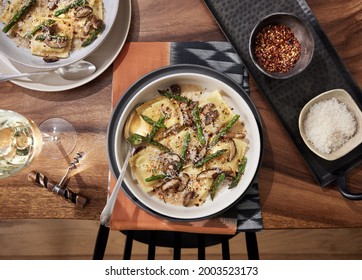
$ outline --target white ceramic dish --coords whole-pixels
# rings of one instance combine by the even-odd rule
[[[127,169],[124,181],[123,188],[130,197],[140,206],[152,213],[167,218],[181,220],[192,220],[204,218],[216,215],[229,207],[238,201],[255,178],[261,159],[262,150],[261,127],[258,114],[255,108],[246,94],[229,79],[225,76],[205,67],[176,65],[165,68],[151,73],[140,79],[134,86],[129,89],[119,102],[114,111],[110,124],[108,132],[108,151],[111,167],[114,174],[117,177],[124,161],[128,145],[123,136],[123,128],[127,117],[135,105],[149,100],[158,96],[157,89],[163,89],[174,83],[183,84],[192,84],[199,85],[207,91],[220,90],[227,103],[234,108],[234,112],[240,114],[240,119],[245,122],[249,147],[246,154],[248,160],[245,173],[240,181],[238,186],[232,189],[226,189],[218,193],[213,202],[209,197],[201,207],[185,207],[168,204],[144,192],[133,178],[130,168]]]
[[[59,61],[52,63],[45,63],[42,57],[32,55],[29,49],[21,47],[17,47],[16,43],[8,37],[6,33],[0,31],[0,54],[1,54],[11,60],[29,67],[35,68],[48,69],[52,69],[57,68],[61,66],[67,65],[83,59],[88,56],[98,48],[106,38],[110,32],[113,25],[114,24],[119,6],[119,1],[109,0],[103,0],[105,15],[104,21],[105,23],[105,29],[93,43],[87,47],[71,52],[68,58],[64,59],[60,59]],[[0,26],[1,30],[3,28],[4,24],[1,23]]]
[[[131,18],[131,0],[123,0],[119,2],[119,7],[115,22],[107,39],[91,54],[84,59],[93,63],[97,68],[96,72],[92,75],[86,78],[76,81],[64,80],[59,75],[51,74],[37,77],[13,80],[12,83],[31,90],[51,92],[63,91],[75,88],[83,85],[91,81],[103,73],[112,63],[116,58],[121,50],[126,40],[130,26]],[[26,66],[10,60],[5,57],[0,55],[0,72],[4,74],[12,74],[37,71],[38,69]]]
[[[362,143],[362,113],[358,106],[349,94],[345,90],[341,89],[335,89],[323,93],[310,100],[302,109],[299,116],[299,129],[301,136],[308,148],[320,157],[327,160],[332,161],[340,158],[348,153]],[[317,103],[324,100],[333,98],[334,97],[339,101],[347,105],[347,108],[352,112],[356,119],[357,125],[357,133],[350,139],[341,147],[335,151],[328,154],[321,153],[308,141],[304,131],[303,123],[307,114],[312,106]]]

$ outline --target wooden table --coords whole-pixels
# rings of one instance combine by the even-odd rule
[[[105,204],[107,194],[109,169],[106,151],[106,131],[111,112],[112,67],[87,85],[68,91],[51,93],[28,90],[8,82],[0,84],[0,108],[14,110],[32,119],[37,123],[51,117],[62,117],[70,121],[75,127],[78,133],[78,140],[75,152],[83,150],[88,153],[78,170],[70,180],[70,185],[90,199],[90,203],[82,210],[52,194],[27,182],[27,172],[33,169],[41,171],[55,180],[60,180],[71,159],[50,160],[42,156],[35,160],[30,168],[15,176],[0,180],[0,219],[56,218],[97,220]],[[251,96],[259,110],[265,125],[266,141],[264,162],[260,172],[260,192],[265,229],[362,227],[362,202],[348,201],[341,196],[335,185],[324,188],[319,187],[301,156],[276,118],[270,107],[252,82]],[[132,0],[132,24],[127,41],[193,41],[226,40],[202,0],[167,1],[163,0]],[[358,84],[362,86],[362,5],[360,0],[309,0],[308,3]],[[362,165],[351,171],[347,181],[353,190],[362,192]]]

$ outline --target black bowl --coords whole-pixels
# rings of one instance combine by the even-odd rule
[[[129,144],[123,138],[123,131],[126,120],[133,107],[140,103],[150,100],[159,95],[158,90],[176,83],[198,85],[206,91],[218,89],[222,92],[226,102],[232,105],[235,113],[239,112],[248,132],[248,137],[249,144],[247,152],[248,164],[243,176],[237,187],[218,194],[218,198],[214,200],[208,199],[201,207],[181,207],[168,204],[144,192],[138,185],[130,168],[127,169],[122,186],[123,190],[138,206],[152,214],[169,220],[180,221],[194,221],[209,218],[220,214],[229,209],[241,200],[247,189],[254,183],[262,161],[263,147],[263,135],[260,117],[256,108],[249,96],[232,79],[221,73],[206,67],[195,65],[179,64],[158,69],[147,74],[134,83],[124,94],[114,109],[109,125],[107,135],[107,147],[110,166],[114,176],[118,178],[126,156]]]
[[[314,50],[314,41],[313,36],[311,32],[302,20],[292,14],[284,13],[276,13],[269,15],[260,21],[253,29],[250,37],[249,44],[249,52],[253,62],[255,65],[261,72],[270,77],[280,79],[285,79],[293,76],[300,73],[308,66],[312,59]],[[284,25],[289,27],[300,44],[301,46],[301,52],[300,57],[296,64],[289,71],[285,72],[271,72],[265,69],[259,62],[255,54],[255,43],[257,34],[265,27],[269,25]]]

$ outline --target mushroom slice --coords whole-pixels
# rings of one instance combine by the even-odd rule
[[[145,147],[147,146],[140,146],[138,147],[134,150],[133,155],[134,155],[147,148]]]
[[[198,150],[198,160],[200,160],[204,158],[206,154],[208,149],[206,148],[208,147],[204,146],[199,149]]]
[[[181,162],[181,160],[180,156],[175,153],[165,152],[161,154],[160,153],[160,157],[162,161],[166,163],[175,162]]]
[[[52,35],[56,35],[58,26],[57,27],[57,23],[53,23],[55,24],[47,25],[42,25],[42,32],[45,33]]]
[[[193,191],[189,191],[191,192],[186,193],[183,199],[183,206],[187,207],[196,196],[196,193]]]
[[[163,191],[176,192],[177,190],[181,184],[181,180],[177,178],[175,178],[168,181],[161,185],[161,190]]]
[[[84,35],[88,35],[90,31],[90,29],[91,29],[93,25],[92,20],[88,20],[90,21],[87,21],[83,28],[83,31]]]
[[[174,135],[181,131],[183,128],[183,126],[179,124],[176,124],[166,129],[162,134],[161,138],[165,138],[171,135]]]
[[[75,14],[77,18],[84,18],[91,14],[93,11],[93,10],[90,6],[86,5],[87,6],[82,6],[77,9]]]
[[[48,6],[49,10],[53,10],[58,7],[58,4],[59,0],[54,0],[52,1],[48,1],[47,8]]]
[[[246,136],[247,135],[243,132],[238,132],[240,133],[234,132],[229,132],[222,137],[227,139],[230,138],[244,139]]]
[[[188,156],[191,161],[193,162],[197,162],[198,158],[198,150],[196,146],[192,146],[189,150]]]
[[[197,175],[196,180],[199,180],[197,181],[204,179],[212,179],[216,177],[220,172],[220,169],[216,168],[214,169],[208,169],[203,171]]]
[[[159,155],[159,161],[162,166],[163,172],[169,177],[177,177],[177,172],[178,166],[181,161],[181,159],[177,154],[168,152],[165,152]]]
[[[231,183],[234,179],[234,177],[229,175],[226,175],[225,179],[223,180],[223,184],[230,185]]]
[[[44,43],[51,48],[57,49],[61,49],[66,47],[68,44],[68,39],[65,37],[50,36],[46,36]]]
[[[89,16],[86,23],[83,28],[83,31],[84,35],[88,35],[91,29],[102,29],[104,27],[104,23],[103,20],[99,19],[94,15],[93,14]]]
[[[183,102],[179,104],[183,120],[183,125],[188,126],[192,126],[193,124],[192,110],[193,110],[197,103],[193,102],[190,104],[188,104]]]
[[[190,180],[190,176],[186,173],[183,172],[179,174],[179,177],[181,181],[181,184],[177,190],[179,192],[183,191],[187,186]]]
[[[43,61],[47,63],[53,63],[59,61],[59,57],[53,56],[46,56],[48,57],[43,57]]]
[[[228,162],[229,162],[233,160],[236,154],[236,145],[233,139],[229,139],[229,144],[230,146],[229,151]]]
[[[191,146],[188,150],[188,158],[194,163],[196,163],[204,158],[208,150],[206,146]]]
[[[218,118],[219,114],[220,113],[216,110],[211,110],[213,111],[209,111],[205,116],[205,125],[208,125],[212,123]]]
[[[219,114],[218,110],[216,110],[216,108],[215,104],[211,103],[207,103],[209,104],[204,105],[201,110],[201,113],[204,117],[204,121],[205,125],[208,125],[212,123],[218,118]]]
[[[208,103],[202,107],[200,111],[201,114],[205,115],[210,111],[215,109],[216,108],[215,104],[211,103]]]
[[[93,21],[93,27],[96,29],[102,29],[104,27],[104,23],[103,20],[99,19],[95,19],[97,20]]]
[[[181,95],[181,89],[180,85],[176,84],[174,84],[170,86],[170,90],[171,90],[173,94],[180,95]]]
[[[167,176],[172,177],[172,178],[177,176],[177,167],[179,163],[179,161],[174,161],[166,163],[163,167],[163,171]]]

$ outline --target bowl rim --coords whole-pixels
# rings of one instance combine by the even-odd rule
[[[346,90],[337,88],[330,90],[326,91],[316,96],[306,103],[301,110],[299,115],[298,122],[299,132],[304,142],[309,149],[314,153],[325,160],[332,161],[336,160],[344,156],[350,152],[355,148],[362,143],[362,112],[356,103],[351,96]],[[357,130],[356,134],[337,150],[328,154],[321,153],[309,142],[304,131],[303,127],[303,123],[305,118],[311,107],[315,104],[320,101],[329,99],[335,97],[337,100],[346,104],[348,109],[353,113],[356,119],[357,125]]]
[[[121,120],[122,114],[131,102],[125,103],[133,99],[142,88],[155,81],[166,76],[171,76],[179,74],[197,74],[210,77],[216,79],[221,79],[220,83],[226,83],[226,85],[238,90],[237,92],[241,98],[243,98],[251,110],[258,128],[260,143],[260,152],[257,166],[252,179],[241,195],[232,203],[226,206],[221,210],[210,214],[197,217],[177,217],[158,212],[140,202],[129,189],[125,182],[122,183],[123,190],[130,199],[137,205],[149,213],[159,217],[174,221],[193,221],[200,220],[212,217],[224,212],[234,206],[245,194],[248,188],[256,182],[256,178],[262,162],[264,148],[263,131],[261,119],[257,110],[250,98],[240,86],[224,74],[210,68],[203,66],[188,64],[179,64],[162,67],[150,72],[142,77],[129,87],[122,96],[115,107],[110,120],[107,132],[107,145],[108,159],[112,174],[117,178],[119,174],[115,152],[115,142],[118,124]]]
[[[276,12],[267,15],[258,21],[254,26],[250,34],[248,45],[249,55],[253,64],[257,67],[257,69],[265,75],[272,78],[281,80],[290,78],[295,76],[303,72],[309,65],[314,55],[315,44],[313,34],[311,30],[303,20],[298,16],[292,13],[284,12]],[[274,17],[278,17],[276,16],[289,17],[294,18],[298,22],[305,28],[310,36],[311,40],[311,51],[307,62],[297,73],[292,73],[289,71],[285,73],[276,73],[270,72],[266,70],[258,63],[253,51],[253,41],[257,31],[259,30],[261,25],[268,19]]]
[[[117,16],[117,12],[120,6],[119,1],[103,0],[102,1],[103,6],[105,1],[112,1],[108,3],[112,4],[112,10],[114,10],[112,14],[113,15],[110,22],[111,24],[106,25],[106,27],[100,35],[103,38],[97,38],[91,45],[87,47],[89,51],[84,51],[84,53],[78,57],[71,59],[72,51],[69,56],[69,57],[64,59],[60,59],[56,62],[52,63],[46,63],[39,65],[35,65],[14,56],[10,56],[0,48],[0,54],[4,56],[11,61],[13,61],[22,65],[36,69],[52,70],[72,64],[84,59],[94,52],[107,38],[115,22]],[[7,33],[2,35],[9,39],[16,49],[22,49],[19,51],[23,53],[28,57],[37,57],[42,60],[42,57],[33,55],[30,50],[25,48],[22,46],[17,46],[16,42],[7,36]],[[104,9],[105,17],[107,14],[107,10],[109,9]],[[3,25],[3,23],[0,24]],[[82,51],[81,50],[76,51]]]

